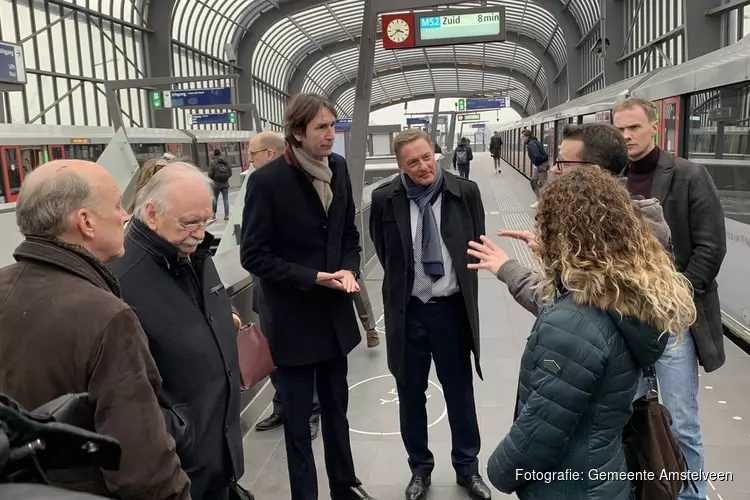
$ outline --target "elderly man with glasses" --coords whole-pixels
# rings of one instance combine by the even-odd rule
[[[191,494],[193,499],[226,499],[240,487],[236,484],[243,473],[242,431],[240,425],[240,375],[236,336],[239,318],[233,316],[233,308],[209,252],[213,237],[205,228],[217,219],[212,210],[212,182],[205,174],[190,164],[174,162],[159,170],[136,195],[132,224],[125,239],[125,256],[110,266],[120,281],[123,298],[135,311],[149,340],[149,346],[163,381],[159,402],[165,417],[167,428],[174,438],[182,466],[192,482]]]

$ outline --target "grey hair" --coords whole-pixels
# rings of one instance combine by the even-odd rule
[[[94,210],[97,202],[92,185],[86,178],[72,171],[63,172],[37,183],[33,180],[34,172],[30,173],[26,180],[22,185],[16,205],[16,221],[20,231],[25,236],[35,235],[58,237],[66,231],[67,217],[75,211],[84,208]]]
[[[146,220],[146,208],[149,202],[153,203],[161,214],[169,209],[169,189],[175,181],[190,178],[198,179],[204,183],[207,190],[212,193],[213,182],[207,175],[195,166],[185,162],[177,161],[170,163],[154,175],[136,195],[133,213],[133,217],[143,222]]]

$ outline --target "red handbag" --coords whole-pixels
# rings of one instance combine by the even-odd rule
[[[257,324],[251,323],[240,328],[237,337],[241,378],[241,389],[244,391],[255,385],[275,371],[275,366],[272,359],[268,342],[265,336]]]

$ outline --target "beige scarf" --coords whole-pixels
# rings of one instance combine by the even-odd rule
[[[292,150],[301,168],[314,178],[313,183],[323,205],[325,212],[328,213],[328,210],[333,200],[333,193],[330,186],[332,178],[332,172],[329,166],[327,156],[321,160],[316,159],[300,148],[292,146]]]

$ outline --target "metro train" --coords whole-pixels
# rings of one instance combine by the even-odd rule
[[[108,127],[0,124],[0,203],[11,203],[16,201],[24,176],[45,162],[55,159],[72,158],[96,161],[114,136],[114,129]],[[151,129],[145,128],[126,128],[127,136],[136,157],[140,164],[167,151],[179,157],[187,157],[200,167],[206,170],[214,149],[220,149],[233,167],[246,170],[249,164],[248,143],[255,133],[251,131]]]
[[[612,122],[612,111],[616,103],[628,97],[639,97],[654,102],[659,110],[659,127],[655,142],[663,149],[706,166],[718,190],[724,210],[727,235],[727,254],[718,278],[724,323],[730,336],[742,340],[743,347],[750,345],[750,272],[750,37],[746,37],[737,43],[683,64],[659,69],[614,84],[601,90],[572,100],[559,106],[522,119],[499,129],[504,143],[501,155],[506,162],[527,177],[531,175],[531,166],[521,135],[522,129],[529,129],[544,144],[552,158],[556,158],[565,125],[595,122]]]

